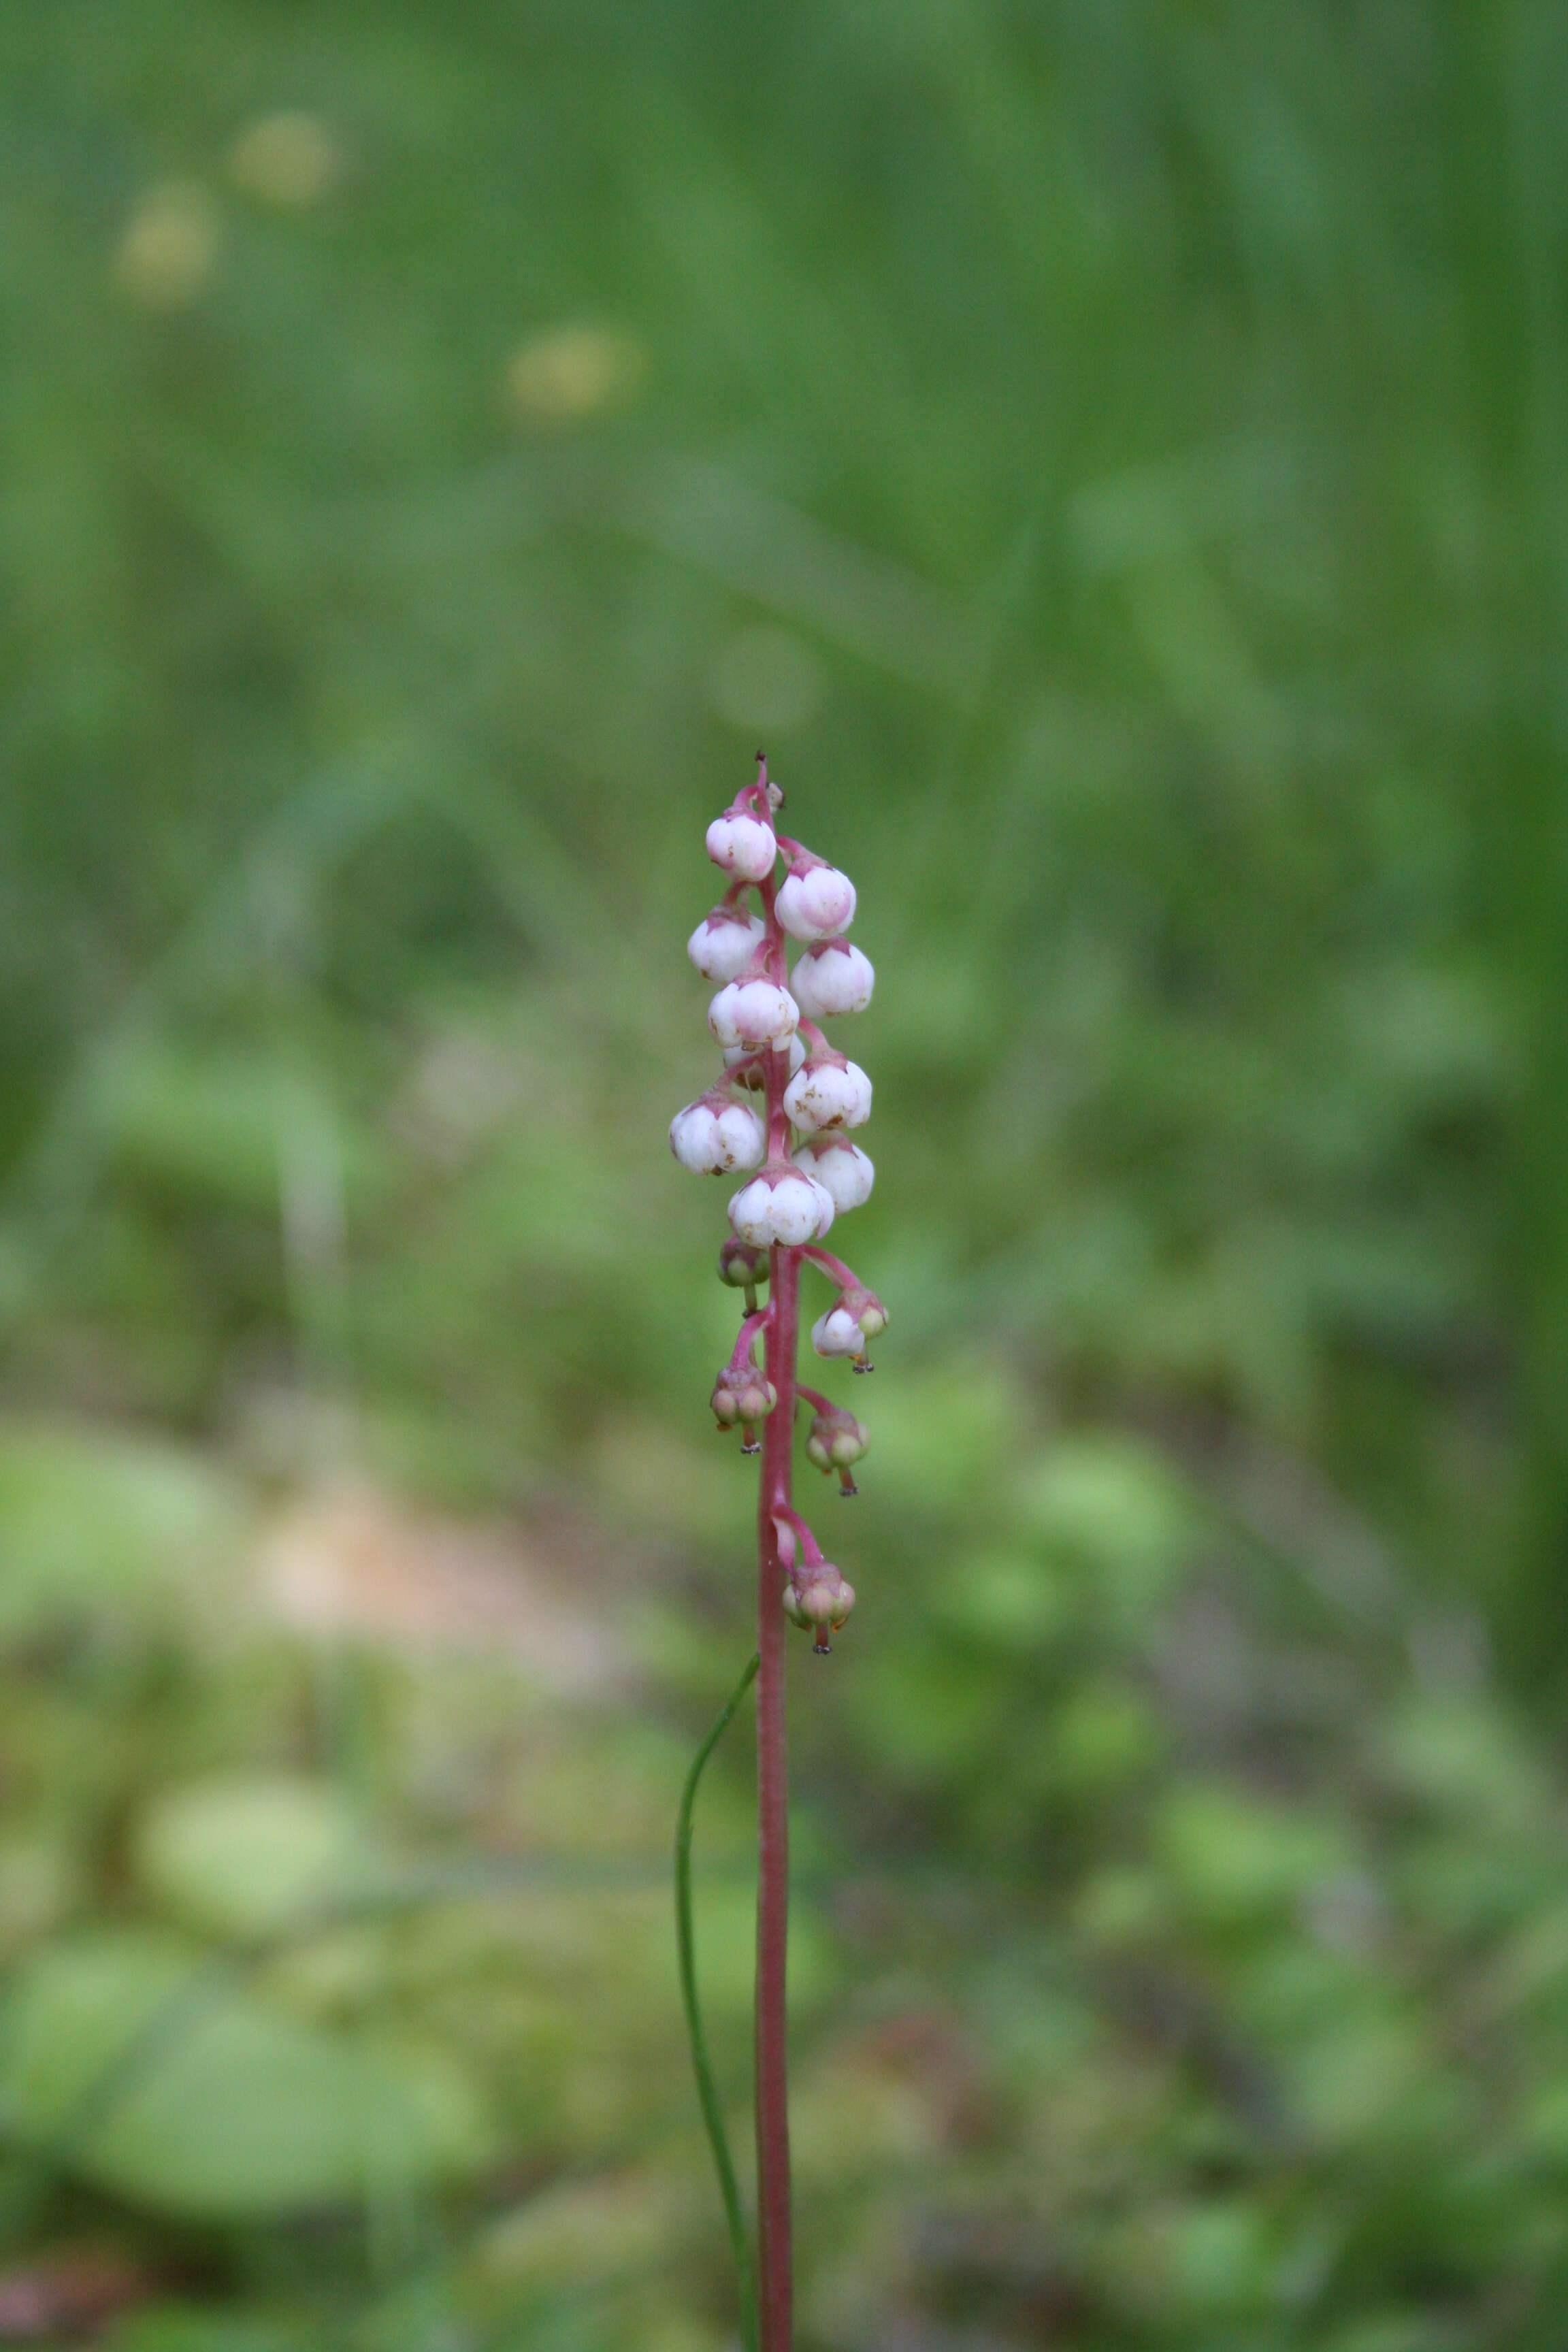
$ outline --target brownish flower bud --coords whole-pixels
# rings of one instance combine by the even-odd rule
[[[749,1426],[764,1420],[778,1402],[774,1386],[755,1367],[729,1365],[720,1372],[710,1401],[721,1429],[739,1424]]]
[[[837,1470],[841,1474],[843,1493],[852,1495],[858,1491],[849,1475],[851,1467],[868,1453],[870,1440],[864,1424],[844,1408],[835,1408],[815,1415],[807,1436],[805,1449],[808,1459],[826,1475]]]
[[[784,1589],[784,1612],[794,1624],[815,1632],[814,1650],[825,1655],[830,1649],[829,1630],[837,1631],[844,1624],[855,1605],[856,1593],[835,1565],[825,1561],[812,1565],[797,1564]]]
[[[722,1244],[719,1255],[718,1266],[719,1277],[725,1286],[749,1291],[766,1284],[769,1277],[769,1252],[765,1249],[752,1246],[731,1236]]]

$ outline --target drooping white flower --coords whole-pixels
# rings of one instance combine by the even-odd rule
[[[849,1356],[853,1360],[853,1369],[863,1371],[870,1369],[865,1356],[866,1345],[888,1328],[888,1314],[877,1295],[857,1284],[847,1286],[829,1310],[815,1324],[812,1333],[813,1347],[823,1356]]]
[[[724,1047],[725,1068],[732,1069],[758,1050],[750,1045],[737,1045]],[[789,1039],[789,1068],[792,1073],[799,1069],[806,1058],[805,1043],[797,1034]],[[742,1076],[737,1083],[760,1092],[765,1086],[765,1076],[761,1068],[754,1068]]]
[[[824,1187],[807,1175],[791,1170],[758,1175],[732,1196],[728,1206],[732,1231],[742,1241],[760,1248],[777,1243],[796,1247],[824,1236],[833,1223],[834,1203]]]
[[[834,1137],[803,1145],[794,1155],[794,1165],[823,1185],[832,1196],[837,1210],[842,1213],[861,1205],[870,1195],[874,1180],[874,1165],[866,1151],[845,1138]]]
[[[790,935],[805,941],[817,941],[847,930],[856,912],[857,896],[854,885],[842,871],[823,863],[787,876],[778,890],[775,904],[780,923]]]
[[[811,1335],[814,1350],[824,1358],[847,1357],[859,1358],[865,1353],[866,1339],[858,1322],[847,1307],[840,1302],[819,1318],[813,1327]]]
[[[789,992],[766,980],[731,981],[714,996],[709,1010],[709,1026],[717,1042],[727,1047],[740,1045],[749,1050],[782,1043],[796,1032],[800,1008]]]
[[[760,1166],[765,1153],[765,1132],[762,1122],[749,1107],[735,1104],[717,1105],[701,1098],[680,1110],[669,1125],[669,1139],[672,1151],[681,1165],[696,1173],[721,1173]]]
[[[826,1016],[865,1010],[871,1001],[874,982],[873,967],[860,950],[845,940],[836,940],[814,946],[795,962],[790,986],[801,1011],[810,1015]]]
[[[756,948],[764,936],[764,924],[756,915],[721,906],[714,908],[693,932],[688,943],[688,956],[700,973],[718,984],[735,980],[752,961]]]
[[[761,882],[772,875],[777,856],[776,841],[772,826],[761,818],[742,814],[728,814],[714,820],[707,828],[706,842],[708,855],[720,868],[751,881]]]
[[[797,1129],[806,1135],[826,1129],[859,1127],[870,1116],[873,1086],[865,1072],[852,1060],[842,1066],[820,1056],[812,1056],[791,1080],[784,1097],[784,1109]]]

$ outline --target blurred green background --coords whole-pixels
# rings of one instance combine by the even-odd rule
[[[873,1384],[824,1378],[873,1428],[859,1502],[807,1499],[861,1601],[829,1666],[792,1653],[797,1871],[794,1995],[803,2351],[1557,2352],[1568,2307],[1568,804],[1563,793],[1568,18],[1560,8],[1345,0],[818,0],[744,8],[712,0],[58,0],[0,16],[0,2341],[64,2341],[94,2326],[115,2352],[723,2352],[733,2301],[678,2017],[666,1860],[685,1760],[749,1651],[751,1467],[714,1441],[704,1403],[734,1312],[712,1275],[724,1194],[676,1171],[663,1129],[712,1067],[685,937],[716,894],[701,834],[766,744],[796,832],[853,873],[879,997],[845,1043],[875,1077],[878,1191],[841,1239],[894,1314]],[[737,2139],[747,2133],[751,1768],[732,1734],[699,1816],[700,1956]]]

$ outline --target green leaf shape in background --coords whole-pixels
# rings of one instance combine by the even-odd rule
[[[133,2203],[191,2221],[237,2221],[357,2201],[371,2192],[422,2187],[472,2168],[486,2153],[487,2129],[475,2092],[443,2053],[352,2043],[273,2010],[180,1945],[139,1929],[88,1936],[42,1951],[19,1977],[0,2013],[0,2109],[16,2138],[53,2153],[63,2169]]]
[[[1170,1592],[1195,1540],[1199,1521],[1193,1499],[1164,1463],[1147,1448],[1118,1437],[1099,1435],[1068,1439],[1057,1444],[1023,1478],[1015,1501],[1018,1521],[1050,1549],[1092,1576],[1096,1605],[1120,1631],[1138,1633]]]
[[[0,1567],[0,1641],[26,1637],[71,1619],[109,1611],[156,1614],[176,1601],[184,1606],[206,1590],[226,1591],[226,1566],[238,1556],[247,1520],[235,1486],[208,1463],[174,1445],[37,1423],[0,1432],[0,1519],[6,1535]]]
[[[1025,1654],[1033,1660],[1058,1642],[1070,1621],[1068,1580],[1056,1564],[1023,1548],[994,1548],[962,1556],[938,1583],[930,1606],[933,1622],[978,1647],[1013,1658]]]
[[[1253,1926],[1289,1913],[1305,1895],[1356,1869],[1360,1858],[1352,1834],[1342,1822],[1218,1784],[1178,1787],[1163,1808],[1158,1833],[1159,1846],[1182,1899],[1195,1918],[1216,1931]]]
[[[878,1395],[875,1431],[877,1476],[886,1492],[897,1492],[910,1504],[939,1510],[962,1507],[1002,1476],[1025,1427],[1025,1403],[1017,1383],[995,1364],[970,1360],[937,1369],[902,1367],[898,1381]],[[893,1277],[886,1278],[891,1296]]]
[[[156,1801],[140,1824],[133,1849],[137,1875],[149,1893],[184,1925],[224,1937],[254,1939],[307,1916],[313,1906],[366,1885],[377,1872],[378,1858],[365,1828],[342,1793],[328,1784],[300,1777],[225,1777],[172,1791]]]

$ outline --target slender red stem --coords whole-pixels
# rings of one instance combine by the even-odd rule
[[[764,1373],[776,1391],[777,1404],[763,1424],[763,1456],[759,1485],[758,1673],[757,1692],[759,1854],[755,2006],[755,2118],[757,2158],[760,2352],[791,2352],[793,2335],[793,2257],[787,2095],[786,1993],[788,1854],[784,1574],[773,1516],[790,1509],[799,1318],[799,1250],[774,1244],[770,1255],[770,1316],[765,1329]],[[788,1052],[772,1048],[764,1056],[770,1137],[784,1121],[783,1096],[788,1076]],[[770,882],[762,887],[770,951],[782,979],[784,950]]]
[[[773,1516],[790,1510],[795,1370],[798,1329],[798,1253],[775,1244],[770,1260],[773,1314],[766,1333],[766,1374],[778,1393],[778,1404],[764,1423],[759,1515],[758,1648],[761,1660],[757,1686],[759,1840],[756,2000],[756,2109],[761,2352],[790,2352],[792,2331],[791,2199],[787,2100],[785,1993],[788,1889],[784,1580]]]
[[[837,1255],[814,1245],[805,1245],[801,1254],[847,1289],[861,1289],[865,1287],[852,1268]]]
[[[824,1556],[812,1530],[804,1517],[790,1505],[780,1506],[776,1517],[783,1517],[795,1531],[801,1545],[805,1564],[809,1567],[822,1564]]]
[[[752,1361],[752,1350],[758,1332],[765,1328],[772,1308],[763,1307],[748,1314],[742,1321],[730,1361],[730,1369],[742,1371]]]
[[[798,1399],[811,1406],[816,1413],[830,1414],[835,1409],[830,1400],[815,1390],[797,1381],[796,1391]]]

